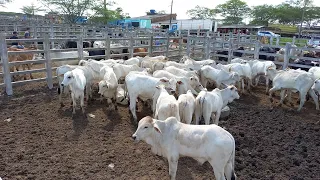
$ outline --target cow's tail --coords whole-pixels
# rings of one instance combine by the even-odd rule
[[[181,118],[179,114],[179,106],[178,106],[175,104],[170,104],[171,116],[175,117],[178,116],[177,118],[179,122]],[[178,115],[177,113],[178,111]]]
[[[231,155],[230,159],[232,166],[231,176],[231,180],[236,180],[237,177],[234,171],[235,165],[235,143],[234,141],[233,151]]]

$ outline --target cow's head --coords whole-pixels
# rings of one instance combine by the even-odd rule
[[[65,87],[66,86],[67,86],[75,80],[75,79],[74,75],[72,71],[69,71],[64,74],[64,78],[61,84],[61,86]]]
[[[132,136],[133,139],[137,142],[139,142],[141,140],[145,140],[152,135],[153,132],[162,134],[162,132],[160,128],[156,122],[152,117],[148,116],[146,116],[139,121],[137,130],[135,132]]]

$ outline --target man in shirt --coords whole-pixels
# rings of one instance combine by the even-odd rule
[[[24,49],[24,46],[18,44],[21,44],[17,42],[12,42],[12,46],[17,46],[18,49]],[[14,35],[9,38],[11,39],[19,39],[18,35],[16,31],[14,31],[13,34]]]
[[[30,38],[30,31],[29,33],[30,29],[31,28],[27,28],[24,35],[24,38]]]

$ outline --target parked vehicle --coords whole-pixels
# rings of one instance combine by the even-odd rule
[[[280,35],[278,34],[276,34],[270,31],[258,31],[257,34],[259,36],[273,37],[274,38],[280,37]]]

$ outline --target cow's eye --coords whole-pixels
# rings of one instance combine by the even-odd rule
[[[68,79],[71,79],[71,76],[68,76]]]
[[[144,129],[145,127],[145,129],[149,127],[145,126]]]

